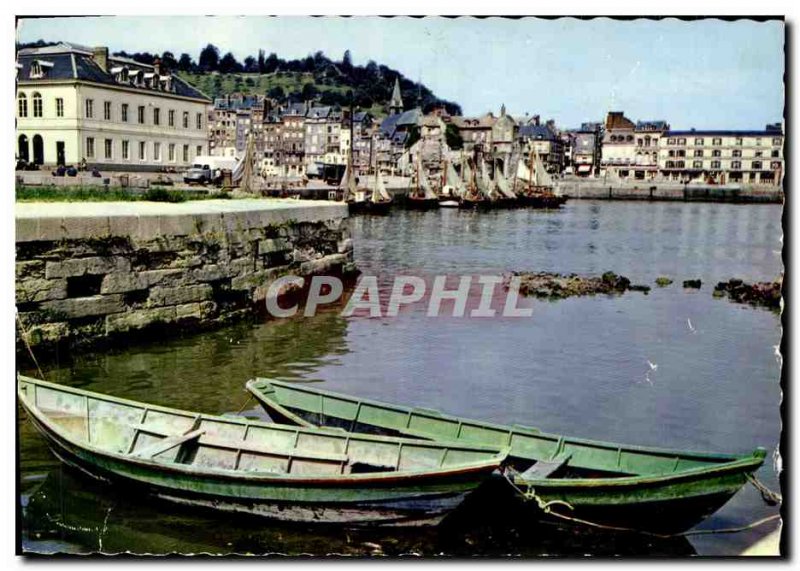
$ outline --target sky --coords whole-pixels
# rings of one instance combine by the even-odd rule
[[[223,53],[231,51],[239,61],[261,49],[285,59],[299,58],[320,50],[337,62],[348,48],[356,65],[375,60],[427,85],[438,97],[460,103],[465,115],[498,114],[502,103],[511,115],[537,114],[566,128],[578,127],[584,121],[601,121],[609,110],[622,111],[632,120],[667,120],[673,129],[756,129],[783,119],[784,22],[649,20],[574,19],[434,18],[326,17],[322,18],[245,16],[234,17],[172,16],[163,17],[123,16],[115,17],[50,18],[20,20],[17,41],[60,40],[93,46],[106,45],[112,51],[187,52],[196,60],[202,47],[211,42]]]

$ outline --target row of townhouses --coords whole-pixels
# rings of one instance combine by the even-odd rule
[[[483,163],[510,175],[519,161],[534,149],[550,173],[596,178],[641,181],[667,180],[684,182],[699,179],[721,183],[780,184],[784,170],[782,124],[767,125],[764,130],[673,130],[665,120],[634,122],[618,111],[608,112],[605,122],[583,123],[579,129],[559,130],[553,121],[541,121],[538,115],[513,118],[502,105],[497,116],[490,112],[480,117],[450,116],[442,107],[424,115],[419,108],[405,109],[397,78],[385,117],[380,120],[365,112],[320,105],[312,101],[279,102],[262,95],[234,94],[212,100],[156,62],[148,66],[130,59],[109,55],[109,48],[62,43],[52,46],[19,50],[16,58],[17,159],[39,165],[86,164],[108,170],[135,171],[181,170],[191,165],[197,155],[243,156],[249,139],[253,141],[261,175],[272,177],[321,177],[325,165],[344,165],[351,153],[355,170],[363,175],[376,167],[389,174],[408,174],[416,152],[432,163],[459,153],[481,157]],[[461,151],[448,150],[447,140],[461,139]]]

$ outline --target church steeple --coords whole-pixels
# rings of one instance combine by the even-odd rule
[[[390,115],[393,115],[403,113],[404,107],[401,95],[399,80],[399,76],[397,76],[395,82],[391,99],[389,105],[389,109]]]

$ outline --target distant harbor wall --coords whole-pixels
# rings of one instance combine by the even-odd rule
[[[352,243],[346,205],[292,200],[211,200],[175,204],[153,203],[19,203],[16,207],[16,301],[18,314],[30,346],[47,349],[63,345],[70,347],[92,345],[130,334],[212,326],[253,314],[264,299],[271,282],[286,274],[305,276],[318,273],[349,273],[354,271]],[[17,327],[17,351],[24,350]]]
[[[561,192],[573,199],[649,200],[688,201],[771,203],[783,202],[783,189],[779,186],[690,185],[661,182],[638,181],[634,183],[620,181],[584,180],[563,179],[558,181],[558,187]]]

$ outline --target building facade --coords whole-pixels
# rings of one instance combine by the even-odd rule
[[[149,171],[187,168],[196,156],[208,153],[207,123],[210,100],[199,91],[156,63],[151,67],[126,58],[110,56],[107,47],[89,48],[72,44],[63,43],[53,46],[20,50],[17,57],[16,122],[16,154],[18,159],[46,166],[79,164],[83,161],[102,170]]]
[[[661,138],[658,154],[659,170],[667,180],[684,182],[699,181],[720,184],[780,185],[784,168],[783,152],[784,136],[781,124],[767,125],[765,130],[710,130],[666,131]]]

